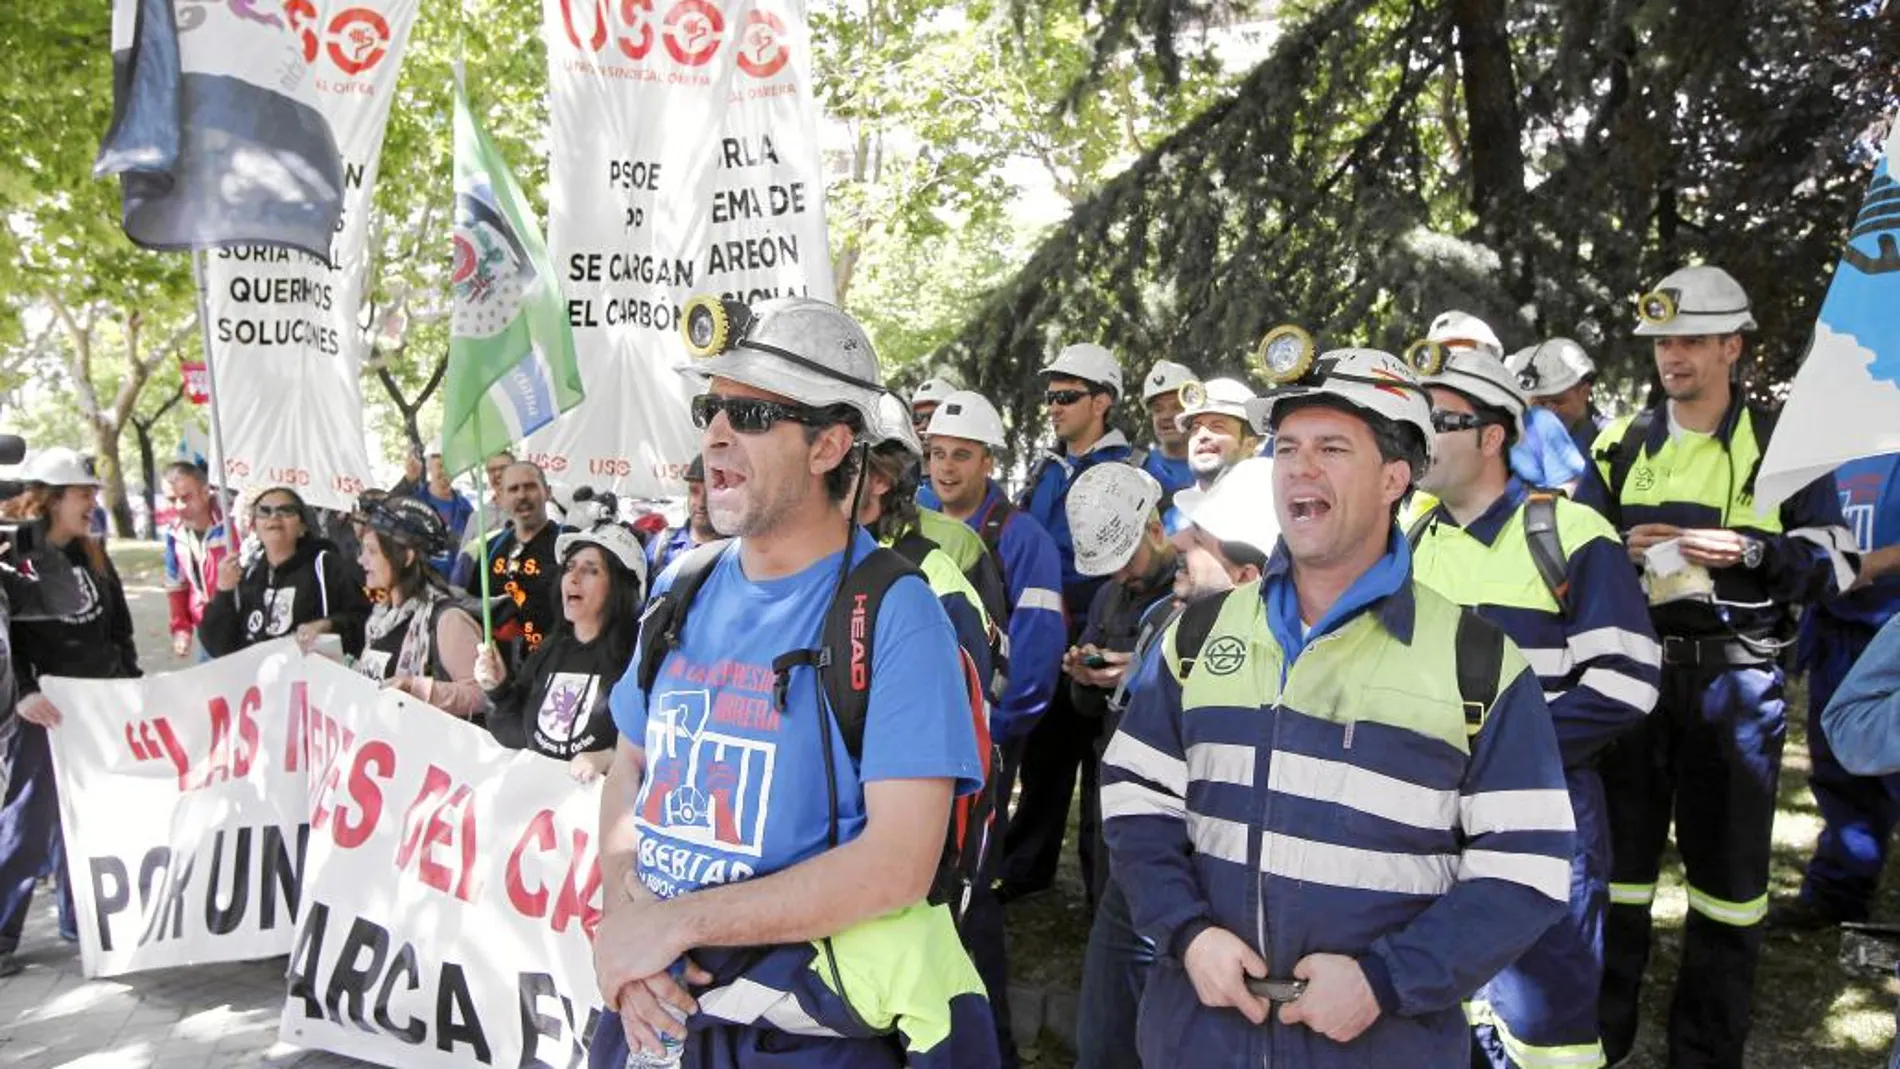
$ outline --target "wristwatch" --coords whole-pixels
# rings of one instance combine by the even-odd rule
[[[1742,558],[1742,563],[1745,568],[1756,569],[1762,564],[1765,552],[1765,546],[1763,542],[1757,539],[1745,537]]]

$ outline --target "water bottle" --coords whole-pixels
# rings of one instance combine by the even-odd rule
[[[661,1031],[659,1035],[662,1050],[657,1054],[649,1053],[634,1044],[630,1037],[628,1042],[629,1052],[625,1065],[626,1069],[679,1069],[683,1063],[685,1044],[683,1040]],[[684,984],[684,962],[677,962],[667,970],[679,983]],[[661,1002],[662,1008],[683,1024],[687,1017],[686,1013],[667,1003]]]

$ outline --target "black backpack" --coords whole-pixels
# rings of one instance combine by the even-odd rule
[[[1461,607],[1455,638],[1456,672],[1468,735],[1475,735],[1495,702],[1504,649],[1504,632],[1468,607]],[[1231,590],[1192,602],[1180,614],[1175,640],[1175,647],[1183,682],[1190,675]]]
[[[854,762],[861,760],[868,706],[876,620],[884,593],[903,576],[923,577],[916,567],[892,550],[878,548],[852,566],[826,610],[818,647],[789,651],[774,660],[774,700],[779,713],[786,709],[793,668],[815,668],[822,695],[821,716],[828,710]],[[981,789],[954,801],[942,855],[927,901],[947,906],[960,926],[990,843],[997,798],[995,778],[1002,762],[988,731],[988,704],[972,658],[958,646],[977,742],[983,782]],[[636,667],[642,692],[650,695],[667,655],[677,648],[692,602],[727,547],[727,542],[697,547],[679,559],[672,585],[650,602],[640,622],[640,658]],[[831,844],[837,845],[836,797],[831,798]]]
[[[1568,562],[1557,526],[1555,502],[1564,495],[1552,490],[1534,489],[1527,493],[1524,509],[1524,533],[1531,558],[1544,584],[1557,604],[1561,614],[1567,618],[1572,617],[1572,606]],[[1415,550],[1435,520],[1435,508],[1418,519],[1405,534],[1410,545]]]

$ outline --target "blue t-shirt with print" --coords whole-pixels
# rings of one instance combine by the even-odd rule
[[[676,649],[661,666],[650,701],[633,670],[624,674],[609,697],[615,724],[625,738],[643,742],[647,769],[635,806],[640,843],[634,871],[661,898],[784,869],[827,850],[828,816],[826,764],[819,745],[830,745],[838,781],[839,842],[853,840],[865,827],[863,781],[952,777],[963,794],[980,785],[981,769],[954,631],[938,599],[920,578],[902,577],[886,592],[875,625],[869,706],[857,776],[834,720],[820,724],[815,669],[793,668],[785,710],[774,707],[772,662],[784,653],[818,644],[822,620],[838,579],[839,555],[830,555],[792,576],[755,582],[743,575],[737,540],[728,547],[695,597]],[[855,528],[854,561],[878,548],[867,532]],[[676,567],[657,580],[656,594],[671,586]]]

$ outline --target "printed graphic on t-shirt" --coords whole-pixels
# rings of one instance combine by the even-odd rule
[[[558,672],[553,675],[537,715],[538,730],[548,741],[564,745],[572,742],[586,730],[589,713],[594,704],[599,685],[599,675],[586,673]]]
[[[265,633],[274,636],[282,636],[290,631],[292,624],[292,616],[296,590],[292,588],[266,590],[265,597],[269,615],[269,622]]]
[[[762,855],[777,748],[776,742],[752,739],[718,730],[720,718],[713,717],[710,690],[660,690],[653,699],[644,743],[650,770],[638,801],[638,822],[676,842],[757,858]],[[722,700],[740,697],[722,689]]]

